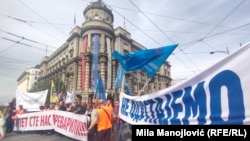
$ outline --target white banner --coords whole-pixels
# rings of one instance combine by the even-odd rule
[[[41,112],[27,113],[20,115],[17,116],[17,119],[14,126],[14,131],[26,131],[43,130],[47,130],[54,129],[55,131],[65,135],[71,138],[83,141],[87,141],[87,117],[84,115],[75,114],[70,112],[60,111],[56,111],[52,110],[54,111],[45,111]]]
[[[65,101],[65,104],[72,103],[76,101],[75,94],[68,92],[67,93]]]
[[[120,100],[120,107],[119,111],[121,118],[131,124],[176,125],[208,125],[241,124],[250,124],[250,74],[249,76],[250,64],[248,61],[250,60],[250,43],[245,45],[235,52],[229,55],[225,58],[216,63],[216,64],[197,75],[181,83],[154,93],[148,94],[141,96],[131,96],[121,93]]]
[[[40,111],[39,107],[42,105],[45,105],[46,99],[48,92],[48,90],[44,90],[46,91],[35,92],[37,93],[22,92],[18,92],[17,90],[16,95],[16,107],[18,108],[19,105],[23,105],[24,106],[22,107],[28,111]]]

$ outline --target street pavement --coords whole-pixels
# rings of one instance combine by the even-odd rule
[[[40,134],[36,133],[28,132],[24,132],[20,134],[12,133],[7,133],[5,138],[1,139],[0,140],[3,141],[78,141],[74,139],[73,139],[60,135],[56,133],[55,133],[51,135]],[[131,130],[129,128],[128,124],[125,124],[124,131],[124,136],[125,140],[123,141],[132,141],[131,138]],[[115,137],[113,133],[111,136],[111,141],[115,141]]]

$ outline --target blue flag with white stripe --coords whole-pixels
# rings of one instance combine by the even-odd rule
[[[91,81],[92,88],[94,88],[96,85],[98,77],[98,68],[99,52],[99,48],[100,36],[98,35],[94,35],[93,38],[93,44],[94,42],[93,46],[92,55],[93,53],[92,66]]]
[[[174,50],[178,45],[179,44],[173,44],[175,45],[171,45],[158,48],[154,49],[149,49],[137,51],[132,53],[123,55],[116,51],[115,51],[112,53],[113,57],[117,59],[125,71],[134,71],[140,69],[141,69],[151,77],[156,73],[161,66]]]
[[[151,61],[142,67],[142,70],[151,78],[153,78],[154,77],[156,73],[162,65],[170,55],[175,49],[177,46],[178,45],[174,45],[170,46],[164,47],[162,49],[163,55],[157,58],[152,61]]]
[[[123,77],[125,77],[125,72],[123,68],[122,68],[120,64],[119,67],[117,71],[117,74],[115,82],[115,89],[117,89],[121,88],[122,83],[123,79]],[[129,95],[130,95],[130,92],[128,87],[128,83],[126,79],[126,77],[124,80],[125,93]]]
[[[121,87],[122,82],[124,74],[125,73],[123,68],[119,65],[119,67],[117,71],[117,74],[115,82],[115,89],[117,89]]]

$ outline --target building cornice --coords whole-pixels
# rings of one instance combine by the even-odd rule
[[[93,30],[97,30],[104,31],[108,33],[114,37],[115,37],[113,30],[112,30],[108,28],[106,28],[102,26],[98,26],[92,25],[94,26],[89,26],[83,27],[81,31],[81,34],[82,36],[85,32]]]
[[[75,32],[75,33],[72,34],[67,40],[67,42],[69,42],[75,38],[75,37],[80,38],[81,38],[81,35],[80,34]]]

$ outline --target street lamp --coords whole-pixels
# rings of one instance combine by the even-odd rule
[[[218,52],[219,53],[229,54],[229,52],[228,47],[226,51],[218,51],[210,52],[210,54],[213,54]]]

